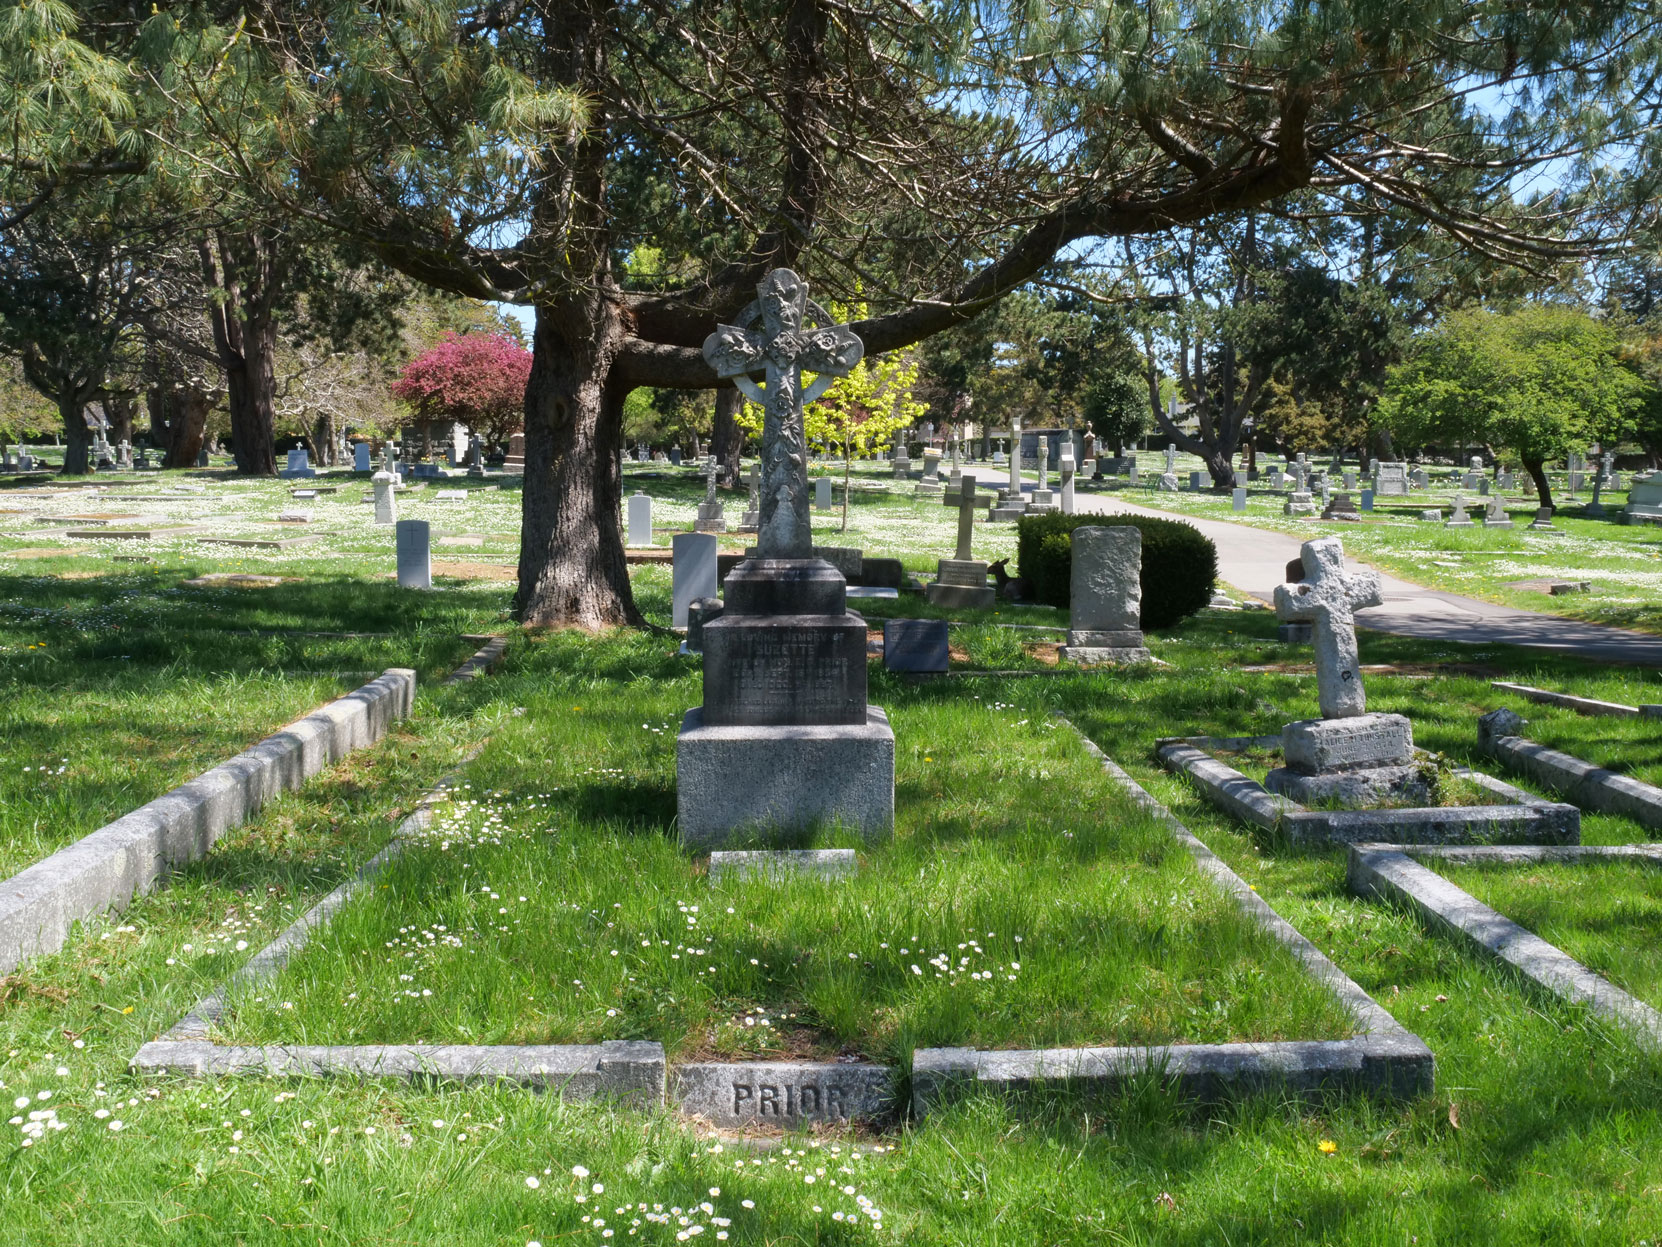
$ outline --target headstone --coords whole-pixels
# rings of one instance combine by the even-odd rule
[[[1374,511],[1375,495],[1375,491],[1370,488],[1363,488],[1360,492],[1360,510],[1365,513]]]
[[[1416,467],[1410,471],[1410,482],[1413,487],[1423,489],[1429,488],[1430,484],[1429,473],[1422,467]]]
[[[1131,487],[1137,487],[1140,482],[1139,466],[1135,456],[1131,456],[1128,461],[1127,473],[1128,485]]]
[[[1441,523],[1443,518],[1442,512],[1440,508],[1435,508],[1431,509],[1425,509],[1420,512],[1418,518],[1420,522],[1437,523]]]
[[[1534,518],[1528,526],[1528,530],[1541,531],[1557,531],[1552,524],[1553,509],[1549,507],[1541,507],[1536,510]]]
[[[639,490],[628,499],[628,546],[639,548],[654,546],[652,530],[652,499],[643,490]]]
[[[354,445],[354,472],[370,472],[372,468],[371,449],[369,443],[361,441]]]
[[[314,477],[317,473],[309,466],[309,452],[304,448],[297,448],[287,452],[287,468],[278,475],[283,479],[306,478]]]
[[[1444,523],[1444,527],[1455,528],[1462,528],[1475,526],[1464,508],[1462,496],[1457,495],[1454,504],[1453,510],[1449,519]]]
[[[1164,492],[1178,492],[1179,485],[1175,470],[1176,464],[1177,448],[1174,443],[1168,443],[1164,453],[1165,457],[1164,471],[1158,483],[1158,490]]]
[[[910,474],[911,466],[908,447],[903,443],[897,447],[893,463],[893,479],[908,479]]]
[[[713,535],[698,533],[679,533],[672,537],[672,627],[686,628],[688,606],[696,599],[715,597],[718,589],[717,540]]]
[[[932,604],[949,609],[991,609],[996,603],[996,591],[987,585],[988,563],[973,558],[972,547],[974,521],[978,506],[975,477],[966,477],[963,481],[958,507],[957,545],[953,558],[938,560],[937,579],[926,587],[926,597]]]
[[[1360,517],[1349,494],[1342,492],[1330,497],[1322,513],[1322,519],[1327,520],[1358,521]]]
[[[1482,527],[1490,528],[1510,529],[1514,527],[1514,523],[1504,508],[1504,502],[1498,495],[1490,499],[1486,512],[1482,519]]]
[[[1238,513],[1247,511],[1247,501],[1248,491],[1241,487],[1235,487],[1232,492],[1232,511]]]
[[[1189,490],[1192,492],[1198,492],[1202,491],[1204,487],[1203,480],[1204,474],[1199,471],[1191,471],[1189,474]]]
[[[891,619],[884,622],[884,665],[887,670],[899,672],[933,674],[946,673],[950,664],[948,625],[946,620]]]
[[[468,450],[468,477],[476,479],[483,479],[485,475],[482,443],[477,434],[469,437]]]
[[[924,451],[924,466],[923,475],[914,488],[914,496],[937,496],[943,493],[943,486],[939,478],[939,468],[942,456],[940,450],[927,446]]]
[[[1071,515],[1076,513],[1075,485],[1076,469],[1072,439],[1070,435],[1062,445],[1059,473],[1061,482],[1060,497],[1061,513]]]
[[[1283,467],[1278,464],[1272,464],[1266,475],[1266,483],[1269,488],[1277,490],[1282,488],[1285,479]]]
[[[1048,438],[1040,435],[1036,449],[1036,461],[1038,472],[1038,483],[1029,500],[1026,511],[1030,514],[1044,514],[1053,513],[1059,510],[1054,494],[1048,487],[1048,474],[1050,447]]]
[[[1500,475],[1498,481],[1498,487],[1503,491],[1513,491],[1516,487],[1516,479],[1513,473],[1509,471],[1503,471]]]
[[[873,839],[891,835],[894,815],[894,736],[883,710],[867,705],[866,621],[847,610],[845,577],[813,552],[802,409],[855,367],[864,351],[860,340],[808,299],[805,285],[794,273],[780,268],[765,276],[742,320],[761,324],[721,325],[705,341],[703,354],[714,370],[763,407],[761,521],[756,557],[745,558],[726,578],[724,615],[704,627],[703,704],[688,711],[677,742],[678,828],[684,849],[719,848],[736,835],[790,834],[833,821]],[[765,391],[749,374],[765,371]],[[714,538],[710,542],[709,562],[714,576]],[[804,370],[817,378],[804,388]]]
[[[1487,477],[1481,477],[1478,481],[1478,494],[1481,496],[1488,496],[1490,492],[1490,483]]]
[[[1070,623],[1067,644],[1059,649],[1059,658],[1085,665],[1130,663],[1150,660],[1140,623],[1142,534],[1134,525],[1086,526],[1073,530],[1070,581]]]
[[[397,582],[400,588],[431,589],[431,542],[430,523],[422,520],[398,520],[395,526],[395,537],[397,568]]]
[[[681,451],[679,447],[672,447],[668,453],[668,460],[671,465],[676,466],[681,466],[683,460]]]
[[[209,467],[209,455],[205,446],[199,449],[196,461],[196,467],[200,469]]]
[[[1623,518],[1625,523],[1653,524],[1662,523],[1662,471],[1653,471],[1642,476],[1636,475],[1631,483],[1627,503],[1623,511]]]
[[[1305,804],[1326,803],[1357,807],[1388,796],[1424,800],[1426,786],[1414,761],[1411,726],[1404,716],[1367,712],[1355,634],[1354,611],[1383,602],[1379,576],[1371,572],[1346,572],[1341,542],[1331,537],[1304,543],[1300,554],[1305,576],[1301,583],[1276,586],[1274,598],[1277,615],[1282,622],[1305,622],[1313,625],[1318,700],[1322,718],[1288,723],[1281,736],[1285,765],[1266,776],[1265,787]]]
[[[374,499],[376,525],[388,525],[397,523],[397,512],[395,492],[397,481],[395,474],[390,470],[391,460],[390,447],[386,453],[384,467],[371,477]]]
[[[822,476],[815,481],[815,502],[816,510],[823,512],[829,512],[832,508],[832,483],[829,477]]]
[[[704,473],[706,480],[706,493],[704,501],[698,505],[694,531],[701,533],[720,533],[726,530],[723,504],[717,496],[716,485],[719,468],[713,455],[706,460]]]
[[[1375,462],[1374,469],[1374,493],[1380,497],[1404,497],[1409,493],[1409,479],[1406,464],[1401,462]]]
[[[524,451],[525,437],[524,432],[515,432],[510,436],[507,453],[503,466],[503,472],[508,475],[524,476],[525,468],[525,455]]]
[[[1347,491],[1354,490],[1357,484],[1357,471],[1353,469],[1343,469],[1341,474],[1342,476],[1342,488]]]

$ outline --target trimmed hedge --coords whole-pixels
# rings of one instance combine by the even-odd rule
[[[1217,555],[1213,542],[1187,523],[1154,517],[1054,513],[1022,517],[1018,523],[1018,569],[1035,601],[1065,609],[1069,606],[1071,591],[1071,532],[1080,527],[1134,526],[1142,532],[1141,625],[1144,630],[1156,630],[1173,625],[1209,604],[1217,575]]]

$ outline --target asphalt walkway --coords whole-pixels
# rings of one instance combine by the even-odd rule
[[[1416,585],[1381,572],[1384,604],[1357,613],[1357,624],[1374,630],[1423,639],[1475,644],[1503,643],[1555,651],[1606,662],[1662,666],[1662,637],[1513,608]],[[1214,541],[1218,551],[1220,578],[1244,593],[1271,602],[1274,586],[1283,583],[1286,565],[1300,554],[1300,537],[1235,523],[1172,513],[1135,504],[1116,494],[1077,493],[1077,509],[1084,514],[1146,514],[1185,520]]]

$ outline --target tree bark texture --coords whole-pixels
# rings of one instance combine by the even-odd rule
[[[737,389],[729,386],[715,390],[714,409],[710,452],[715,456],[720,476],[731,486],[740,480],[740,466],[743,437],[735,418],[743,400]]]
[[[1540,506],[1555,511],[1555,505],[1552,500],[1551,489],[1544,467],[1544,462],[1541,458],[1526,459],[1522,460],[1524,467],[1531,477],[1537,488]]]
[[[209,307],[215,345],[226,376],[233,453],[238,475],[273,476],[276,472],[274,444],[276,323],[272,307],[278,283],[278,245],[273,237],[259,231],[231,240],[219,234],[198,246],[206,285],[220,292],[220,298]]]
[[[623,403],[629,388],[607,379],[621,330],[615,307],[610,309],[537,308],[534,357],[526,393],[525,458],[517,614],[525,625],[573,626],[592,631],[611,626],[644,624],[631,593],[621,528],[622,480],[619,460]],[[607,304],[603,296],[595,295],[592,303]]]
[[[163,451],[163,468],[193,468],[204,441],[206,421],[212,405],[211,397],[190,386],[171,387],[157,386],[151,390],[148,399],[152,437]]]
[[[69,388],[59,393],[57,404],[65,432],[65,450],[62,475],[85,475],[89,470],[92,439],[85,420],[86,401],[77,389]]]

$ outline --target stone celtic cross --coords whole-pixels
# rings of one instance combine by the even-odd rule
[[[703,356],[719,376],[732,379],[740,391],[763,406],[762,481],[757,552],[761,558],[807,559],[813,556],[802,405],[821,396],[838,376],[847,375],[861,360],[864,348],[860,338],[845,326],[832,325],[828,314],[808,297],[806,284],[791,270],[777,268],[758,284],[758,298],[741,311],[736,325],[722,324],[703,343]],[[801,374],[805,369],[818,375],[804,391]],[[765,370],[765,389],[748,374]],[[808,326],[810,316],[818,322],[817,328]]]
[[[1360,672],[1353,611],[1382,604],[1381,584],[1376,572],[1346,572],[1342,545],[1338,538],[1328,537],[1304,543],[1300,552],[1306,577],[1301,583],[1277,586],[1274,594],[1277,617],[1284,622],[1309,622],[1313,624],[1319,707],[1324,719],[1357,717],[1367,712]]]

